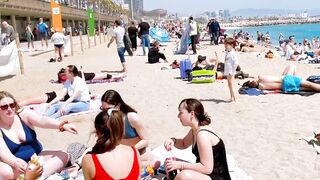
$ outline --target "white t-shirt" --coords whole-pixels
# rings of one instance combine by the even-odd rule
[[[123,27],[119,26],[117,27],[113,30],[113,37],[117,38],[116,39],[117,48],[125,47],[123,39],[124,37],[125,31]]]
[[[81,78],[77,76],[74,79],[73,83],[72,84],[70,80],[67,80],[64,84],[64,88],[66,88],[68,92],[68,95],[71,96],[73,95],[75,91],[78,91],[78,96],[73,100],[78,101],[90,101],[89,89],[85,81]]]
[[[192,36],[197,35],[197,23],[194,21],[193,20],[190,24],[190,36]]]
[[[236,73],[236,69],[239,63],[238,60],[236,53],[234,49],[233,48],[230,52],[226,52],[225,60],[224,71],[224,75],[234,75]]]
[[[64,42],[66,38],[65,38],[64,34],[63,34],[59,32],[55,32],[52,36],[51,39],[54,44],[64,44]]]

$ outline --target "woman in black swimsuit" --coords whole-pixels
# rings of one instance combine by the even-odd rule
[[[179,149],[185,149],[192,145],[192,152],[196,157],[196,163],[191,163],[179,161],[167,160],[166,163],[166,170],[169,171],[179,169],[182,171],[176,176],[175,180],[198,179],[204,180],[208,179],[217,180],[231,180],[227,164],[225,147],[223,142],[213,131],[212,127],[209,126],[211,120],[209,116],[204,112],[204,108],[200,101],[193,99],[183,99],[178,108],[179,112],[178,116],[183,126],[188,126],[191,128],[187,135],[183,138],[179,139],[173,138],[166,140],[164,145],[166,149],[170,149],[174,146]]]

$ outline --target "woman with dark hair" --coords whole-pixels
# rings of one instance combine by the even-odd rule
[[[57,129],[60,131],[67,131],[76,135],[77,129],[73,125],[68,123],[68,121],[64,121],[60,122],[48,117],[41,116],[29,109],[20,108],[14,97],[9,93],[5,91],[0,91],[0,179],[16,179],[20,174],[24,174],[28,175],[27,167],[32,155],[37,154],[39,158],[42,157],[44,161],[43,168],[40,168],[38,173],[34,174],[37,175],[42,174],[42,177],[45,178],[57,172],[60,172],[66,165],[70,158],[68,154],[62,151],[43,150],[43,148],[37,137],[35,127],[49,129]]]
[[[226,158],[226,154],[224,142],[214,133],[212,127],[210,126],[211,120],[209,116],[205,113],[204,108],[200,101],[195,99],[185,99],[181,101],[178,108],[179,112],[178,117],[182,125],[183,126],[187,126],[191,128],[187,135],[183,138],[177,139],[173,137],[165,141],[164,145],[166,149],[172,149],[172,145],[173,146],[179,149],[185,149],[192,145],[192,152],[196,157],[196,163],[191,163],[179,161],[172,160],[168,160],[165,162],[166,166],[166,172],[171,171],[179,169],[182,171],[176,175],[175,180],[197,179],[206,180],[204,179],[223,180],[231,180],[229,172]]]
[[[120,179],[139,179],[140,175],[140,165],[139,154],[135,148],[125,145],[120,144],[123,137],[124,131],[123,114],[121,111],[111,108],[110,109],[100,112],[96,117],[94,122],[97,139],[96,143],[92,149],[92,151],[85,155],[82,160],[82,165],[84,176],[86,180],[92,179],[96,180],[105,179],[103,180]]]
[[[70,113],[75,113],[89,110],[90,104],[90,100],[89,89],[87,85],[83,79],[78,76],[79,72],[76,66],[72,65],[68,65],[65,72],[67,79],[67,80],[64,84],[64,85],[63,89],[59,95],[50,102],[48,104],[48,109],[46,113],[47,116],[54,118],[58,118],[64,115],[66,115]],[[61,100],[65,99],[66,94],[70,98],[67,98],[65,102],[61,102]]]
[[[113,90],[107,90],[103,95],[101,99],[101,110],[106,110],[110,108],[114,108],[123,112],[124,114],[123,123],[124,121],[124,137],[121,141],[121,145],[122,144],[130,146],[134,146],[138,150],[141,155],[141,159],[144,163],[143,166],[149,165],[146,162],[150,162],[150,165],[156,170],[160,166],[160,162],[156,158],[151,156],[148,143],[148,134],[143,121],[134,109],[125,103],[120,95],[117,91]]]

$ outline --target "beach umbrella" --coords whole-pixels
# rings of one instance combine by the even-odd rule
[[[156,27],[152,27],[151,29],[150,27],[149,33],[151,37],[152,38],[160,42],[168,42],[170,41],[170,37],[169,33],[165,30],[161,28]]]

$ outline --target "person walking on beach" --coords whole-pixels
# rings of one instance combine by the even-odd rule
[[[125,51],[125,47],[124,40],[125,30],[121,25],[121,21],[119,20],[115,20],[115,30],[114,28],[112,37],[109,42],[107,46],[109,48],[111,44],[115,41],[116,41],[117,49],[118,54],[123,68],[121,72],[126,72],[127,70],[125,62],[125,58],[124,55]]]
[[[283,47],[282,46],[284,42],[284,37],[282,33],[280,33],[279,36],[279,47]]]
[[[29,22],[26,28],[26,36],[28,44],[27,45],[28,47],[28,51],[30,51],[34,49],[34,45],[33,40],[34,40],[34,36],[32,32],[31,27],[32,23],[30,22]],[[30,49],[30,43],[32,47],[32,49]]]
[[[211,33],[212,33],[211,35],[215,45],[218,45],[219,38],[220,34],[220,30],[221,30],[219,23],[217,20],[213,19],[211,25]]]
[[[141,19],[141,21],[139,25],[138,26],[139,31],[138,33],[140,36],[142,43],[143,56],[147,55],[146,54],[145,47],[146,45],[149,51],[150,47],[150,43],[149,32],[150,27],[149,23],[143,21],[143,19]]]
[[[239,63],[238,60],[235,50],[236,43],[237,43],[235,39],[231,38],[227,38],[225,42],[225,48],[226,52],[225,59],[224,74],[227,78],[228,85],[230,93],[230,100],[231,102],[235,102],[236,100],[234,86],[234,80],[236,72],[237,67]]]
[[[40,18],[39,21],[38,25],[37,23],[37,27],[39,34],[39,36],[41,40],[41,45],[43,50],[44,44],[45,42],[47,50],[48,48],[48,26],[44,21],[43,23],[43,18]]]
[[[194,21],[192,16],[189,17],[190,35],[189,33],[191,39],[191,43],[193,52],[193,54],[197,54],[196,47],[197,30],[197,23]]]
[[[130,26],[128,28],[128,34],[131,41],[132,46],[132,50],[135,51],[136,51],[137,47],[137,38],[138,30],[135,25],[134,21],[132,21]]]

